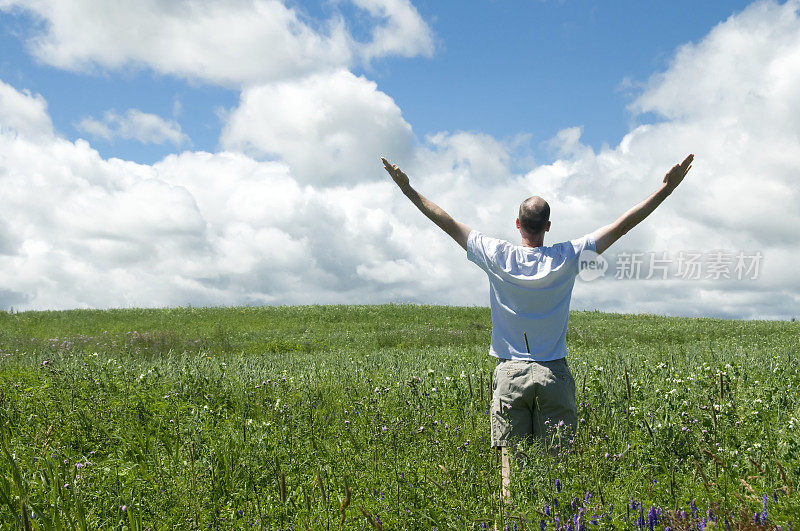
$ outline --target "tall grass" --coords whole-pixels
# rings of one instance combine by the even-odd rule
[[[577,384],[580,424],[571,449],[556,457],[529,447],[516,463],[510,503],[501,502],[498,456],[489,446],[488,412],[493,362],[486,354],[491,331],[488,309],[390,305],[380,306],[279,307],[0,313],[0,525],[4,528],[184,528],[351,529],[464,529],[495,525],[522,528],[613,527],[784,526],[796,518],[800,502],[795,490],[800,467],[800,391],[796,356],[800,330],[798,323],[686,319],[573,312],[568,337],[569,359]]]

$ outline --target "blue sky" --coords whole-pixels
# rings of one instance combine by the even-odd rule
[[[417,212],[384,173],[377,157],[384,154],[404,166],[417,188],[465,224],[494,236],[518,242],[514,219],[520,200],[536,193],[550,202],[553,225],[545,244],[579,237],[609,223],[655,190],[667,169],[691,152],[697,156],[690,176],[656,212],[605,254],[610,266],[604,277],[576,285],[572,306],[577,309],[738,318],[788,318],[800,315],[800,279],[795,275],[800,123],[800,0],[740,2],[672,2],[337,0],[309,3],[290,0],[163,0],[104,2],[89,0],[0,0],[0,308],[37,309],[92,307],[403,302],[486,305],[486,277],[464,258],[462,250]],[[736,256],[763,257],[756,276],[736,279]],[[620,264],[634,255],[643,261],[642,279],[619,276]],[[686,253],[702,256],[703,275],[689,278],[681,268]],[[657,256],[671,265],[660,279],[646,273]]]
[[[666,68],[677,46],[702,38],[715,25],[746,6],[749,2],[626,2],[484,0],[473,2],[418,1],[414,5],[436,35],[433,57],[387,57],[352,70],[377,82],[380,89],[394,99],[419,138],[441,131],[480,131],[501,139],[523,134],[531,136],[525,147],[539,162],[553,159],[545,143],[563,127],[583,126],[583,142],[593,147],[617,143],[635,122],[658,119],[653,116],[635,117],[625,108],[649,76]],[[85,116],[101,117],[109,108],[120,112],[133,108],[176,120],[190,139],[192,149],[216,151],[222,124],[218,111],[234,107],[238,103],[239,88],[218,86],[205,81],[157,74],[143,65],[114,71],[96,66],[82,71],[66,71],[43,63],[30,55],[25,43],[43,27],[30,13],[18,10],[0,14],[0,78],[17,87],[39,93],[46,98],[55,127],[70,140],[87,136],[75,127]],[[158,145],[120,139],[98,140],[92,144],[105,157],[117,157],[151,164],[176,149],[174,145]],[[355,36],[366,38],[371,21],[358,16],[357,10],[340,2],[296,2],[297,9],[314,25],[336,12],[344,13]]]

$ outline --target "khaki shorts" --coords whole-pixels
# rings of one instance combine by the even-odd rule
[[[554,361],[542,362],[498,359],[493,378],[493,393],[491,409],[491,432],[492,446],[507,446],[524,439],[530,440],[543,438],[554,431],[559,425],[562,433],[573,434],[577,423],[577,411],[575,399],[575,383],[565,357]]]

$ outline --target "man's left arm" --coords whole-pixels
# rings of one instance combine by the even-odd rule
[[[419,210],[451,237],[463,248],[466,250],[468,237],[471,231],[470,227],[453,219],[450,215],[437,205],[420,194],[410,185],[409,180],[405,173],[400,170],[397,165],[390,164],[385,158],[381,158],[385,168],[400,189]]]

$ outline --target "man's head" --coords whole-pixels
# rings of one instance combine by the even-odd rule
[[[543,238],[544,232],[548,231],[550,227],[550,223],[549,219],[550,213],[550,209],[549,205],[545,200],[538,196],[531,196],[522,202],[519,209],[519,216],[517,220],[517,226],[524,235],[533,238],[540,236]]]

